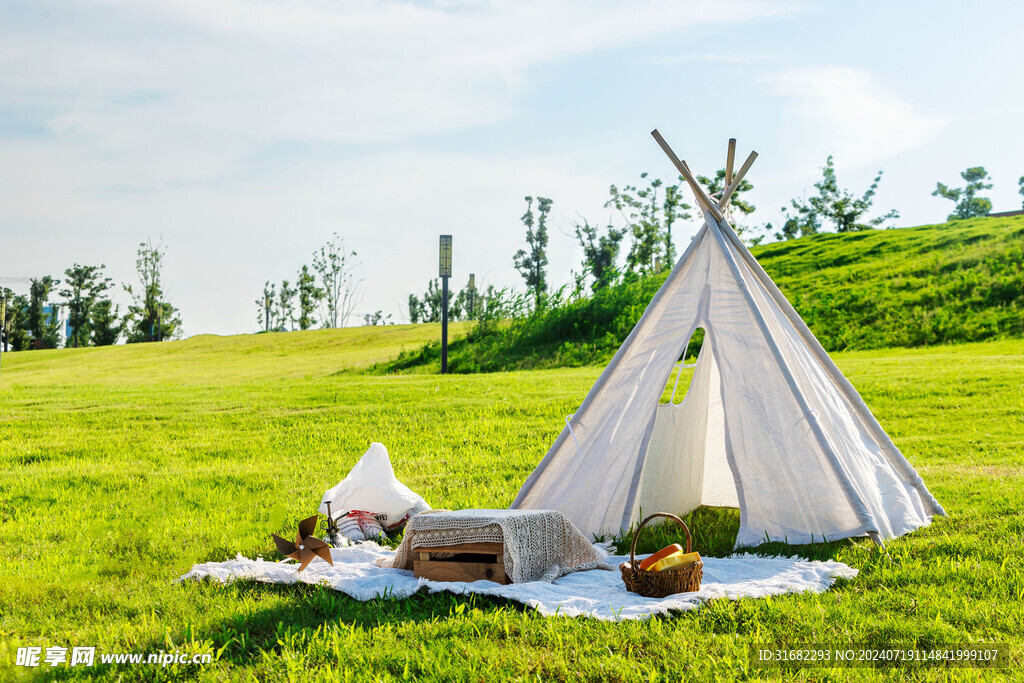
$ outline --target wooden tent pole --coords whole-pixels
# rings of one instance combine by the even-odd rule
[[[757,152],[752,151],[731,182],[724,191],[720,200],[720,205],[724,210],[727,206],[731,197],[758,156]]]
[[[724,220],[721,212],[699,184],[688,167],[685,162],[679,160],[668,144],[656,128],[651,134],[690,186],[698,202],[702,204],[706,210],[712,214],[716,220]]]
[[[736,145],[736,138],[729,138],[728,145],[727,159],[725,171],[725,187],[731,186],[733,175]]]

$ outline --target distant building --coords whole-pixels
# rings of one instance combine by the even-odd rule
[[[1010,217],[1015,216],[1024,215],[1024,209],[1020,210],[1010,211],[1004,212],[992,213],[988,213],[986,217]]]

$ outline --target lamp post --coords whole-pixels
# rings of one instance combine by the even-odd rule
[[[442,280],[442,341],[441,374],[447,374],[448,367],[448,356],[447,352],[448,334],[448,281],[452,273],[452,235],[441,235],[439,250],[439,275]]]

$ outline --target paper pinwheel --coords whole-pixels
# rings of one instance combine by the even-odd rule
[[[312,536],[318,520],[318,515],[314,515],[300,522],[296,539],[294,543],[272,533],[273,538],[278,550],[284,555],[300,562],[298,571],[302,571],[315,557],[319,556],[333,566],[329,546],[321,540]]]

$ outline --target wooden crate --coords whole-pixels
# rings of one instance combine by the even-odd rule
[[[469,543],[457,545],[436,547],[413,547],[414,576],[437,581],[466,581],[489,580],[501,584],[511,583],[505,569],[503,543]],[[438,557],[437,554],[455,554],[449,557]]]

